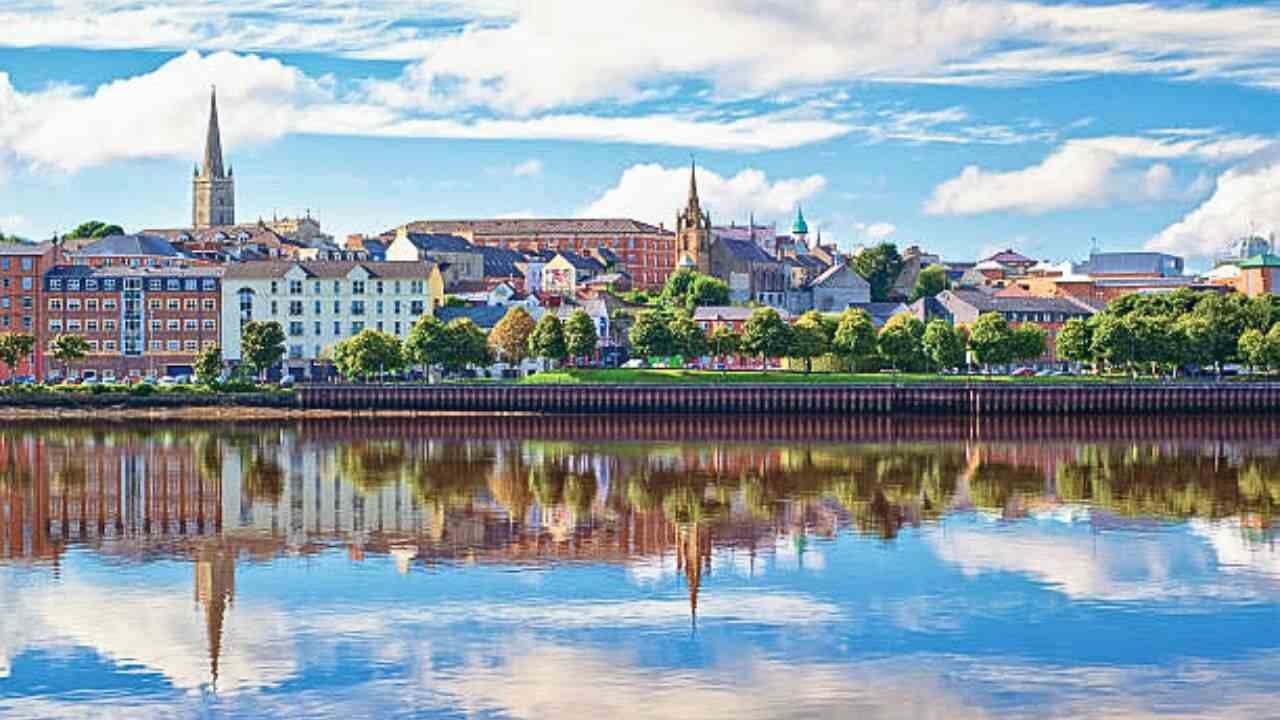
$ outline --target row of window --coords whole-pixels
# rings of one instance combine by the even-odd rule
[[[294,321],[289,323],[287,330],[289,337],[307,337],[306,323],[299,321]],[[322,336],[325,324],[320,321],[312,321],[311,334],[315,336]],[[365,323],[361,321],[350,322],[350,335],[355,335],[365,329]],[[341,337],[343,333],[343,321],[332,321],[332,335]],[[404,326],[401,321],[395,321],[392,325],[392,332],[397,335],[401,335]],[[384,332],[386,326],[383,321],[377,321],[374,325],[379,332]]]
[[[50,319],[48,325],[50,332],[75,331],[97,332],[100,328],[105,332],[114,332],[117,327],[116,321],[109,319],[100,322],[96,319],[90,319],[82,321],[78,319],[68,319],[64,322],[60,319]],[[205,330],[211,332],[217,332],[217,320],[211,319],[198,320],[189,318],[185,320],[171,319],[166,321],[158,320],[150,320],[150,326],[151,332],[156,333],[163,330],[174,331],[184,330],[189,331]]]
[[[218,345],[215,341],[207,340],[202,343],[193,340],[181,341],[172,340],[166,341],[152,340],[149,348],[153,352],[183,352],[194,353],[203,348],[205,349]],[[119,346],[116,340],[107,340],[101,341],[90,339],[86,341],[89,354],[102,353],[113,353],[118,351]],[[48,351],[52,352],[53,346],[51,341]]]
[[[402,314],[407,309],[410,314],[414,316],[422,315],[425,310],[425,301],[417,300],[406,302],[397,300],[392,302],[392,315]],[[305,303],[301,301],[290,301],[287,309],[289,317],[299,317],[305,315]],[[363,301],[351,301],[349,308],[349,314],[358,316],[365,315],[367,310],[367,303]],[[322,301],[317,300],[312,302],[312,315],[324,315],[324,306]],[[384,301],[376,301],[373,305],[375,314],[380,315],[385,314],[385,306]],[[343,311],[341,301],[332,301],[332,315],[341,315]],[[270,311],[272,316],[280,314],[279,301],[272,300],[270,304]],[[242,313],[251,313],[253,304],[242,302],[241,307]]]
[[[386,281],[376,280],[371,283],[361,280],[351,280],[350,294],[355,295],[366,294],[367,287],[371,284],[374,294],[384,294],[387,287]],[[289,280],[287,290],[289,295],[302,295],[305,291],[305,282],[300,280]],[[421,294],[425,292],[425,280],[414,280],[409,282],[409,291],[413,294]],[[317,295],[324,294],[322,281],[312,281],[312,293]],[[400,280],[395,280],[390,282],[392,294],[398,294],[402,293],[402,284]],[[332,294],[342,295],[342,280],[335,280],[332,284]],[[272,295],[280,294],[281,282],[273,280],[270,286]]]
[[[1008,321],[1017,322],[1064,322],[1070,318],[1066,313],[1034,312],[1007,312],[1003,314]]]
[[[30,257],[21,257],[18,264],[21,271],[31,271],[34,266],[34,258]],[[0,271],[10,271],[13,267],[12,257],[0,257]]]
[[[50,298],[48,302],[49,311],[60,311],[64,308],[68,311],[78,311],[82,309],[92,312],[98,311],[100,307],[104,311],[116,311],[118,302],[112,298],[103,298],[100,304],[98,298],[90,298],[82,300],[78,298],[68,298],[64,301],[60,298]],[[217,301],[211,298],[200,300],[187,297],[184,301],[177,298],[170,298],[164,301],[154,298],[148,301],[148,309],[156,311],[166,309],[172,311],[183,310],[194,311],[202,308],[207,311],[217,311]]]
[[[0,310],[10,310],[13,306],[13,298],[6,296],[0,296]],[[20,302],[21,308],[25,310],[31,310],[34,306],[34,300],[32,296],[23,296]]]
[[[23,316],[20,321],[20,325],[23,330],[29,331],[33,329],[34,321],[31,316]],[[11,317],[8,315],[0,315],[0,330],[5,330],[9,329],[13,326]]]
[[[19,284],[22,290],[26,291],[30,291],[34,289],[34,277],[23,277],[19,279]],[[0,290],[9,291],[13,289],[13,278],[5,277],[0,279]]]
[[[117,278],[87,278],[83,280],[76,278],[49,278],[47,288],[51,291],[60,291],[64,289],[68,291],[113,291],[121,288],[125,290],[144,290],[143,278],[121,278],[119,284]],[[148,278],[145,283],[145,289],[152,291],[173,291],[206,292],[218,290],[218,281],[213,278]]]

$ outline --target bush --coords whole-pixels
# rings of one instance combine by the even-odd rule
[[[250,393],[258,391],[258,386],[253,382],[245,380],[229,380],[229,381],[212,386],[217,392],[232,393]]]
[[[155,391],[154,386],[148,383],[138,383],[129,390],[130,395],[137,397],[146,397],[152,395]]]

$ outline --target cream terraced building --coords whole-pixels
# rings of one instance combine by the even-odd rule
[[[283,362],[286,372],[296,375],[311,375],[317,360],[323,360],[331,346],[368,328],[406,338],[416,320],[424,315],[431,315],[444,303],[444,282],[438,265],[428,262],[257,261],[227,265],[222,286],[222,348],[224,360],[242,361],[241,327],[249,321],[278,321],[285,335],[286,354]]]

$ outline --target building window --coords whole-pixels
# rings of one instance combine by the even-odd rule
[[[217,327],[217,322],[213,319],[206,319],[202,321],[203,329],[210,331],[215,331]]]
[[[81,321],[78,319],[69,319],[67,322],[67,329],[70,331],[79,331],[81,328]]]
[[[107,340],[103,342],[103,349],[108,352],[112,352],[116,351],[117,347],[117,343],[113,340]]]
[[[398,300],[393,302],[393,314],[400,314],[402,311],[401,301]]]
[[[303,281],[299,280],[289,280],[289,294],[294,295],[299,295],[303,294]]]
[[[85,309],[88,311],[92,311],[97,312],[99,303],[96,298],[85,299]]]
[[[411,301],[410,314],[414,316],[421,316],[424,312],[424,302],[420,300]]]
[[[29,257],[25,257],[21,258],[20,265],[22,271],[31,271],[33,268],[33,259]]]
[[[216,301],[211,298],[205,298],[202,303],[203,309],[207,311],[212,311],[216,309]]]
[[[62,321],[58,319],[51,319],[49,322],[49,330],[52,332],[60,332],[62,329]]]
[[[336,279],[333,283],[333,293],[337,295],[341,294],[341,282]]]
[[[184,350],[190,352],[194,352],[198,350],[198,341],[194,340],[185,340],[184,343]]]
[[[90,353],[95,353],[99,351],[99,343],[96,339],[87,341],[88,348]]]
[[[211,278],[206,278],[201,280],[201,289],[205,291],[214,291],[218,288],[215,280]]]
[[[272,299],[270,307],[270,311],[273,316],[278,314],[279,310],[278,309],[278,302]]]
[[[159,291],[163,289],[163,284],[162,280],[158,279],[150,279],[147,284],[148,289],[152,291]]]
[[[303,345],[289,345],[289,359],[294,360],[303,359]]]
[[[333,321],[333,334],[336,336],[341,336],[342,332],[341,331],[341,321]]]
[[[313,321],[313,334],[317,336],[322,335],[322,323],[319,321]]]
[[[340,301],[334,301],[333,305],[334,311],[333,309],[334,314],[341,314],[341,305]]]
[[[319,281],[315,281],[313,284],[313,289],[314,293],[318,295],[322,293],[322,283]]]
[[[273,280],[270,285],[271,289],[270,290],[271,294],[278,294],[279,292],[278,282]]]
[[[139,278],[126,278],[124,281],[124,290],[129,291],[140,291],[142,288],[142,280]]]
[[[424,292],[424,281],[419,280],[411,281],[410,289],[411,294],[420,294]]]
[[[358,280],[352,280],[352,295],[360,295],[364,294],[365,290],[365,282]]]
[[[375,281],[375,290],[377,294],[383,294],[384,290],[384,284],[382,280]]]
[[[402,323],[397,320],[394,324],[394,334],[398,335],[402,334]]]
[[[109,332],[114,332],[116,329],[116,321],[108,319],[103,321],[103,327],[104,331]]]
[[[170,331],[178,331],[180,328],[180,321],[177,319],[169,319],[167,322],[167,329]]]
[[[62,299],[49,299],[48,306],[49,310],[54,311],[60,311],[62,308]]]
[[[158,310],[162,309],[163,305],[162,301],[158,299],[151,299],[148,303],[148,307],[152,310]]]
[[[304,306],[303,302],[299,300],[290,301],[289,306],[289,315],[295,317],[304,315]]]
[[[152,333],[157,333],[161,331],[163,326],[162,321],[158,320],[150,320],[150,328]]]
[[[50,290],[61,290],[63,282],[59,279],[50,279],[49,284]]]
[[[189,298],[184,301],[184,306],[186,310],[190,311],[194,311],[198,309],[198,301],[193,298]]]
[[[190,278],[183,281],[183,286],[184,290],[193,292],[199,290],[199,281],[194,278]]]
[[[360,332],[364,329],[364,323],[358,321],[351,323],[351,331],[352,335],[358,334]]]
[[[34,279],[30,277],[23,277],[21,280],[21,289],[25,291],[31,291],[34,287]]]
[[[376,314],[381,315],[384,313],[384,302],[380,300],[376,302],[375,308]]]
[[[67,285],[67,289],[70,291],[80,291],[80,280],[68,280]]]
[[[109,291],[114,291],[116,288],[116,279],[104,279],[103,282],[103,289]]]
[[[170,352],[177,352],[181,350],[181,345],[180,341],[176,340],[169,340],[166,344],[166,350]]]
[[[87,332],[97,332],[99,328],[99,324],[98,320],[94,319],[90,319],[85,321],[85,328]]]
[[[94,291],[98,290],[98,281],[94,279],[87,279],[84,283],[84,287],[86,291]]]
[[[365,314],[365,305],[363,301],[352,301],[351,306],[351,314],[353,315],[360,316]]]
[[[189,331],[193,331],[198,329],[198,320],[194,319],[185,319],[184,322],[184,328]]]
[[[305,335],[304,324],[299,321],[294,321],[289,323],[289,336],[298,337]]]
[[[67,310],[74,311],[79,311],[81,308],[81,300],[76,298],[71,298],[66,300],[66,306]]]
[[[174,298],[170,298],[167,302],[167,309],[171,311],[176,311],[180,309],[181,303],[179,299]]]
[[[163,351],[164,346],[162,341],[156,340],[150,341],[150,348],[152,352],[159,352]]]

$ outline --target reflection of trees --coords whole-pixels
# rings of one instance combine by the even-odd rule
[[[969,489],[970,499],[976,507],[992,509],[1005,509],[1013,498],[1021,496],[1033,497],[1044,495],[1045,483],[1042,471],[1034,467],[1020,466],[1002,462],[980,463],[971,475]]]
[[[276,503],[282,494],[284,487],[284,472],[280,465],[266,452],[259,447],[249,456],[248,461],[242,466],[245,468],[243,477],[245,493],[255,502]]]
[[[1071,501],[1087,501],[1119,514],[1135,516],[1197,517],[1216,518],[1246,510],[1270,509],[1258,507],[1269,502],[1269,493],[1260,492],[1280,476],[1274,460],[1259,460],[1240,467],[1233,466],[1222,459],[1193,452],[1170,450],[1160,452],[1152,448],[1093,446],[1078,451],[1076,460],[1059,468],[1054,482],[1059,498]]]
[[[353,443],[337,447],[335,460],[342,477],[350,482],[364,494],[373,494],[383,487],[399,481],[407,466],[407,460],[402,443],[391,441],[379,440]]]
[[[408,459],[408,474],[418,497],[425,504],[440,507],[469,504],[478,490],[484,487],[493,470],[496,460],[493,446],[485,443],[449,443],[427,442],[418,446]]]

